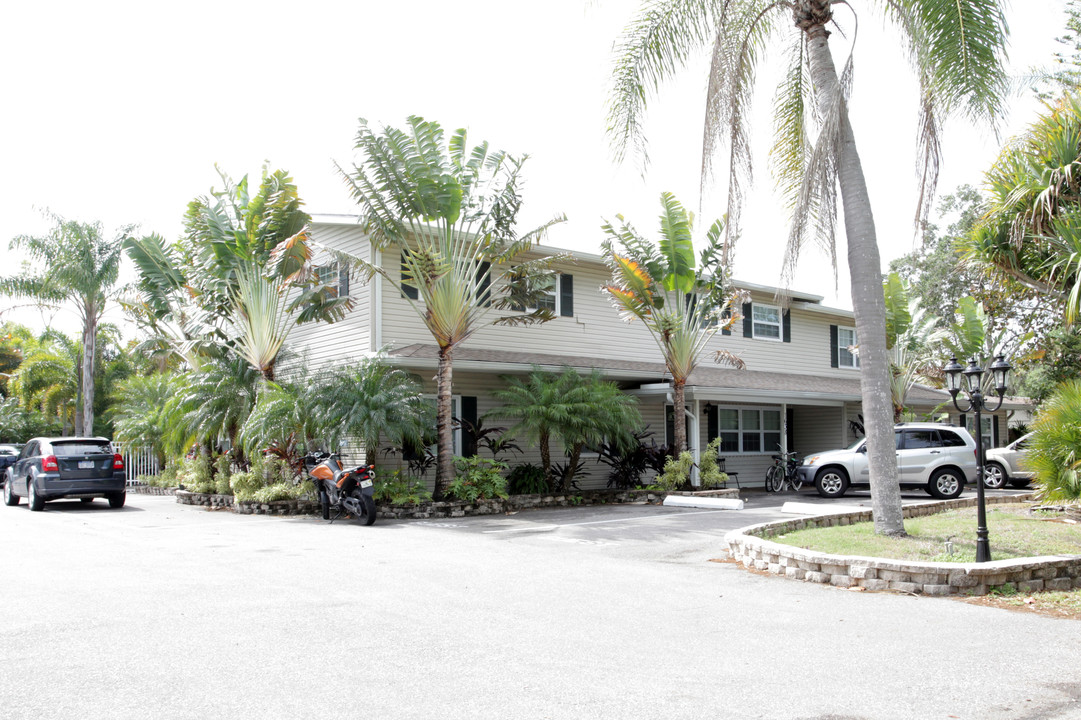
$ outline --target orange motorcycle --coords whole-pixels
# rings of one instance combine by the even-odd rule
[[[346,468],[342,466],[340,455],[328,453],[312,453],[304,457],[306,467],[318,491],[323,519],[332,521],[344,515],[349,515],[362,521],[365,526],[375,523],[376,513],[373,482],[375,475],[375,466],[362,465]]]

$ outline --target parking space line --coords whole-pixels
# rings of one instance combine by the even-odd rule
[[[715,514],[725,511],[715,510],[703,510],[705,511],[673,513],[662,515],[645,517],[627,518],[560,524],[552,524],[483,531],[486,534],[492,534],[522,532],[532,532],[550,529],[605,524],[611,524],[655,521],[701,514]]]

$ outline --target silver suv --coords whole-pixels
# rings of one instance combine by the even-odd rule
[[[1028,449],[1028,445],[1033,433],[1028,433],[1012,443],[1002,448],[986,449],[985,454],[986,461],[985,468],[985,487],[997,489],[1005,487],[1007,483],[1015,487],[1026,487],[1031,481],[1034,473],[1025,465]]]
[[[901,488],[919,488],[940,499],[955,498],[961,494],[967,482],[975,482],[977,473],[975,442],[965,428],[935,423],[905,423],[894,426],[899,480]],[[801,479],[805,482],[813,482],[820,496],[831,498],[841,497],[852,486],[869,486],[869,475],[866,439],[862,438],[846,449],[829,451],[808,455],[798,469]]]

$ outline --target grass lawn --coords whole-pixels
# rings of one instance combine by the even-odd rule
[[[872,523],[801,530],[766,538],[780,543],[832,554],[868,556],[907,560],[963,563],[975,561],[976,525],[976,508],[965,508],[929,516],[904,520],[908,537],[896,538],[874,535]],[[1081,525],[1057,512],[1031,512],[1028,504],[993,505],[986,511],[992,560],[998,560],[1047,555],[1081,555]]]
[[[772,541],[825,553],[935,562],[975,562],[976,508],[966,508],[904,521],[908,537],[894,538],[874,535],[872,523],[802,530],[766,538]],[[1081,524],[1057,512],[1031,511],[1032,504],[1019,503],[991,506],[986,512],[992,560],[1049,555],[1081,555]],[[1081,619],[1081,590],[1039,593],[1028,595],[1006,590],[964,600],[973,603],[1026,611],[1057,617]],[[952,553],[947,548],[947,542],[952,543]]]

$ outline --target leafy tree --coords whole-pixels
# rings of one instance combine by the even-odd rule
[[[1035,83],[1033,89],[1039,99],[1048,102],[1081,86],[1081,2],[1077,0],[1067,0],[1065,10],[1067,18],[1064,35],[1057,37],[1055,41],[1073,51],[1068,57],[1065,52],[1054,52],[1054,61],[1051,67],[1036,70],[1034,74]]]
[[[579,463],[582,450],[606,442],[624,445],[634,442],[633,431],[642,424],[636,399],[623,393],[615,383],[604,379],[603,373],[595,369],[585,377],[567,366],[559,374],[534,367],[528,376],[500,376],[507,386],[493,391],[494,396],[504,404],[492,410],[489,415],[516,419],[510,432],[523,432],[538,441],[544,476],[552,479],[551,440],[557,438],[567,451],[569,473],[559,479],[564,489],[572,480]]]
[[[648,98],[661,82],[675,74],[695,49],[713,43],[704,133],[703,181],[709,177],[716,148],[729,145],[729,236],[738,233],[744,181],[750,170],[750,105],[757,67],[771,45],[787,39],[787,72],[775,100],[776,133],[771,159],[779,184],[790,199],[793,218],[786,263],[786,276],[792,272],[802,246],[814,235],[836,256],[834,237],[838,189],[844,213],[856,330],[861,342],[861,387],[869,450],[875,532],[893,535],[904,534],[894,446],[889,361],[885,345],[885,312],[881,287],[881,267],[873,215],[847,107],[853,65],[851,53],[838,74],[830,48],[830,26],[835,24],[833,0],[733,0],[720,4],[699,0],[664,0],[648,4],[627,29],[619,46],[608,126],[618,157],[643,149],[643,119]],[[960,112],[972,118],[995,118],[1004,104],[1006,85],[1002,61],[1007,30],[1001,0],[913,0],[901,2],[868,1],[844,5],[854,13],[859,5],[874,7],[893,23],[920,82],[921,215],[925,214],[937,177],[939,143],[937,129],[948,112]]]
[[[938,361],[937,345],[945,338],[946,333],[940,319],[926,312],[917,296],[910,292],[908,285],[897,274],[891,273],[884,284],[884,291],[886,311],[886,343],[891,365],[891,397],[894,409],[894,420],[899,423],[905,411],[905,402],[908,391],[919,381],[942,366]]]
[[[361,223],[374,249],[384,251],[393,246],[401,252],[401,275],[373,263],[339,252],[339,259],[361,269],[368,279],[378,274],[400,290],[438,345],[437,414],[438,458],[434,496],[443,497],[454,474],[452,435],[452,366],[454,349],[488,324],[526,325],[551,320],[554,314],[539,303],[553,278],[551,267],[556,257],[525,259],[547,229],[561,217],[519,236],[515,227],[521,200],[519,186],[524,159],[490,149],[486,142],[469,148],[465,129],[456,130],[446,142],[442,126],[412,115],[405,130],[387,127],[377,136],[362,119],[354,147],[362,156],[359,164],[342,172],[361,211]],[[539,308],[521,313],[521,308]]]
[[[48,214],[54,225],[48,235],[39,237],[20,235],[11,241],[9,248],[25,250],[33,264],[25,264],[19,275],[0,279],[0,292],[11,296],[29,298],[43,305],[74,304],[82,324],[82,349],[81,372],[78,382],[81,403],[75,419],[75,434],[92,435],[94,431],[95,369],[98,323],[108,301],[114,297],[119,275],[123,238],[131,229],[124,229],[112,240],[104,238],[101,223],[90,224],[68,221],[56,214]]]
[[[738,318],[732,307],[738,298],[730,289],[728,268],[721,264],[721,239],[725,222],[717,220],[707,232],[706,243],[696,266],[692,237],[693,218],[670,192],[661,195],[660,239],[656,245],[645,239],[621,216],[617,216],[621,224],[618,229],[607,223],[602,228],[609,237],[602,245],[605,258],[612,269],[612,282],[603,288],[624,318],[640,320],[650,332],[659,347],[673,381],[674,408],[677,418],[682,418],[685,410],[685,386],[709,340],[720,330],[731,328]],[[675,422],[674,446],[677,453],[687,448],[686,422]],[[741,368],[743,362],[733,355],[723,351],[716,354],[716,359]]]

